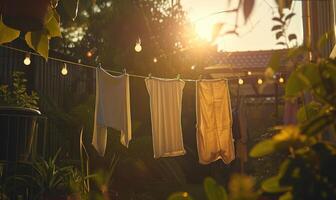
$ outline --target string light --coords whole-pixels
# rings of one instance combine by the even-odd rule
[[[98,48],[93,47],[95,48],[90,49],[86,54],[87,57],[90,58],[96,53],[97,49]]]
[[[136,52],[141,52],[142,48],[141,43],[141,39],[139,38],[136,43],[135,47],[134,48]]]
[[[247,73],[249,76],[253,74],[251,73],[253,72],[249,71]]]
[[[91,56],[92,58],[92,54],[93,55],[91,51],[88,51],[86,55],[86,56],[90,58]]]
[[[28,51],[26,54],[23,62],[25,66],[26,65],[27,66],[31,64],[31,58],[30,60],[31,55]]]
[[[63,63],[63,66],[61,72],[62,75],[65,76],[68,74],[67,65],[66,63]]]
[[[92,69],[97,69],[97,66],[74,62],[72,61],[61,59],[55,57],[49,56],[48,59],[51,60],[61,62],[63,62],[65,66],[63,66],[62,70],[64,74],[67,74],[68,72],[66,64],[71,64],[75,67],[82,67]],[[33,55],[41,57],[42,56],[37,53],[32,52],[28,52],[25,50],[0,44],[0,47],[2,47],[19,52],[25,53],[29,53]],[[130,77],[142,78],[145,79],[149,77],[141,75],[133,74],[129,74]],[[119,74],[123,74],[122,72],[113,70],[107,70],[106,68],[106,71],[113,73]],[[181,79],[187,82],[195,82],[198,80],[196,79]],[[239,78],[238,81],[239,84],[244,84],[244,80],[241,78]],[[235,78],[231,80],[236,80],[236,78]],[[79,60],[77,61],[79,62]]]
[[[280,77],[279,79],[279,83],[284,83],[284,81],[285,81],[283,77]]]
[[[153,60],[154,63],[158,63],[156,62],[158,61],[156,57],[154,57]]]
[[[195,64],[194,66],[193,64],[191,67],[191,70],[195,70],[196,68]]]
[[[241,85],[245,84],[244,83],[244,80],[240,78],[238,80],[238,84]]]
[[[257,82],[260,86],[263,82],[264,81],[260,78],[258,78]]]

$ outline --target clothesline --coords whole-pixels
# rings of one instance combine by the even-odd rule
[[[58,61],[63,63],[75,65],[79,67],[89,68],[92,69],[96,69],[100,67],[98,66],[99,67],[92,65],[84,64],[71,61],[49,56],[48,59],[51,60]],[[40,54],[33,52],[21,49],[14,47],[9,46],[0,44],[0,46],[8,49],[24,53],[29,53],[29,54],[37,56],[42,57]],[[145,79],[149,77],[147,76],[127,73],[130,77],[141,78]],[[125,73],[123,72],[117,71],[104,68],[105,71],[116,74],[121,75]],[[180,80],[182,80],[186,82],[195,82],[199,80],[200,79],[192,79],[180,78]],[[234,77],[236,78],[221,78],[227,80],[232,80],[239,79],[239,77]],[[178,75],[179,77],[179,74]]]

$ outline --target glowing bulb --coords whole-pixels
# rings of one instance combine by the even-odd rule
[[[252,72],[250,71],[247,72],[248,75],[252,75]]]
[[[62,68],[61,73],[63,76],[64,76],[68,74],[67,66],[65,62]]]
[[[260,86],[263,82],[263,81],[260,77],[257,81],[257,82]]]
[[[244,84],[244,80],[240,78],[238,80],[238,84],[240,85]]]
[[[27,66],[31,64],[30,53],[26,53],[25,59],[24,59],[23,63]]]
[[[136,52],[141,52],[142,48],[140,43],[136,43],[135,48],[134,48]]]
[[[282,77],[279,78],[279,83],[284,83],[284,78]]]
[[[86,56],[90,58],[91,56],[92,58],[92,54],[93,55],[91,51],[88,51],[86,55]]]
[[[156,57],[154,57],[153,60],[154,63],[158,63],[156,62],[158,61]]]
[[[195,70],[196,68],[195,64],[194,66],[193,64],[191,67],[191,70]]]
[[[136,43],[135,47],[134,48],[136,52],[140,52],[142,49],[141,43],[141,39],[139,38]]]

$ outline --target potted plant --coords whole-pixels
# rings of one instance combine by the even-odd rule
[[[0,159],[14,161],[23,160],[27,160],[31,154],[32,149],[37,128],[37,119],[41,114],[38,108],[38,102],[39,98],[36,91],[28,92],[26,84],[27,84],[27,80],[23,76],[23,72],[13,72],[13,82],[12,86],[6,85],[0,85],[0,130],[1,128],[0,136]]]
[[[27,189],[32,193],[35,198],[33,199],[54,200],[67,200],[68,188],[68,180],[74,166],[67,166],[61,167],[56,164],[57,159],[60,152],[60,148],[56,153],[54,157],[47,159],[47,160],[40,158],[36,160],[31,163],[27,163],[32,170],[30,173],[18,174],[12,177],[11,181],[15,185],[22,188],[14,188],[16,192],[23,188]]]

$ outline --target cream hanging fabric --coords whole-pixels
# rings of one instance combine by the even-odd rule
[[[224,163],[228,164],[235,158],[233,138],[232,135],[232,117],[230,99],[228,84],[226,80],[201,80],[196,82],[196,107],[197,129],[197,143],[199,158],[199,162],[202,164],[208,164],[222,158]]]
[[[129,75],[126,74],[118,76],[113,76],[101,68],[97,68],[96,73],[96,99],[95,108],[94,129],[92,143],[96,149],[99,155],[103,156],[105,152],[106,148],[107,138],[107,128],[110,127],[121,131],[121,136],[120,140],[123,145],[127,147],[131,138],[131,121],[130,102],[129,79]]]
[[[174,156],[185,155],[185,150],[183,144],[181,121],[182,95],[183,89],[185,84],[183,80],[173,79],[145,78],[146,87],[148,91],[150,98],[151,119],[152,127],[153,146],[154,154],[154,158]]]

